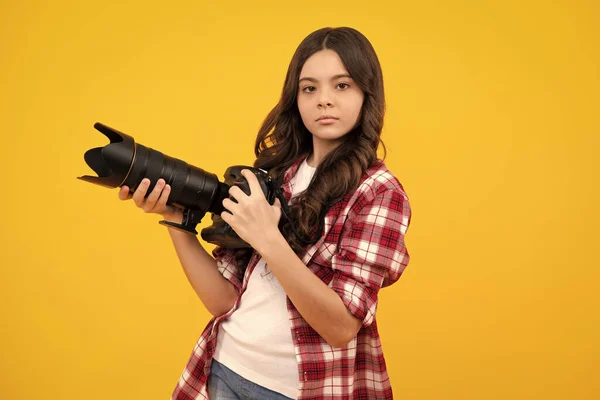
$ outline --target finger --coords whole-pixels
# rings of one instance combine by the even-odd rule
[[[125,186],[124,186],[120,188],[118,195],[119,199],[123,200],[127,200],[132,198],[132,193],[131,195],[129,187]]]
[[[244,200],[248,197],[239,186],[231,186],[229,190],[229,194],[239,203],[239,202]]]
[[[230,199],[227,198],[222,201],[222,203],[224,208],[232,214],[237,214],[239,210],[240,205],[234,202]]]
[[[264,194],[260,185],[258,179],[255,174],[251,171],[247,169],[245,169],[241,171],[242,175],[246,178],[250,187],[251,193],[251,194],[256,195],[263,196],[264,198]]]
[[[135,191],[132,197],[134,201],[134,202],[138,207],[142,207],[145,202],[144,198],[150,184],[150,180],[146,178],[144,178],[138,187]]]
[[[145,211],[152,211],[155,207],[164,187],[165,183],[164,179],[159,179],[156,184],[154,188],[150,194],[146,199],[145,205]]]
[[[166,207],[167,202],[171,191],[171,186],[169,185],[165,185],[165,186],[161,193],[155,208],[159,208]]]
[[[231,225],[232,220],[233,216],[232,214],[226,211],[223,211],[220,215],[223,221],[230,225]]]

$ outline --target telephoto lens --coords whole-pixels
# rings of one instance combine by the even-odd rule
[[[173,224],[162,222],[193,233],[197,233],[194,228],[206,212],[219,214],[223,211],[222,200],[228,196],[229,185],[220,182],[216,175],[189,164],[179,159],[174,158],[135,142],[131,136],[107,126],[98,122],[93,126],[111,141],[108,145],[88,150],[83,156],[88,165],[98,176],[80,176],[78,179],[91,183],[111,188],[127,185],[133,193],[144,178],[148,178],[152,184],[148,189],[148,195],[152,190],[157,182],[161,177],[172,187],[168,203],[186,210],[183,224]],[[193,220],[197,220],[189,230]],[[189,224],[184,223],[189,220]]]

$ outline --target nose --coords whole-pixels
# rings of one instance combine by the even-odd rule
[[[326,107],[328,108],[333,107],[332,96],[329,92],[325,90],[321,90],[320,93],[318,100],[318,108],[322,108]]]

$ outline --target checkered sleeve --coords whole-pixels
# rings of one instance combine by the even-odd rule
[[[240,293],[242,286],[242,282],[239,268],[236,264],[235,255],[235,250],[218,246],[211,252],[216,261],[219,272],[228,280],[233,284],[237,292]]]
[[[377,305],[378,293],[381,287],[390,285],[398,280],[409,261],[409,257],[404,240],[410,221],[411,212],[407,197],[403,192],[397,189],[388,189],[377,194],[357,200],[348,216],[340,241],[337,252],[332,259],[332,266],[334,273],[330,286],[340,297],[350,312],[357,318],[363,321],[363,326],[369,326],[373,322]]]

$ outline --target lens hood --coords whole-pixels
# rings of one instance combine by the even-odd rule
[[[96,121],[93,127],[103,134],[110,140],[110,144],[103,147],[94,148],[87,151],[84,155],[84,159],[90,168],[98,175],[97,177],[86,175],[77,178],[90,183],[112,188],[121,186],[127,177],[135,159],[136,147],[134,139],[128,135]]]

